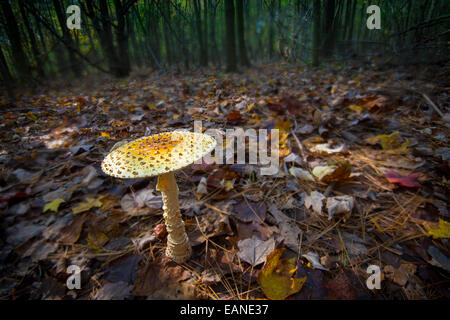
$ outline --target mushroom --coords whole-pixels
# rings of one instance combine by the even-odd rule
[[[119,178],[141,178],[158,176],[157,188],[162,194],[164,217],[168,233],[166,255],[177,263],[181,263],[189,259],[192,251],[185,229],[179,207],[178,192],[178,187],[175,179],[174,172],[190,165],[212,151],[216,145],[216,140],[209,135],[184,131],[174,131],[141,138],[128,143],[113,150],[106,156],[101,165],[103,172],[111,176]]]

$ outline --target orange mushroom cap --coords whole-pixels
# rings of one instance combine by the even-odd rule
[[[101,165],[103,172],[111,176],[119,178],[139,178],[157,176],[166,173],[176,171],[190,165],[210,152],[216,147],[216,140],[212,137],[208,135],[199,133],[184,131],[175,131],[171,132],[157,134],[147,137],[140,138],[124,145],[114,150],[106,156]]]

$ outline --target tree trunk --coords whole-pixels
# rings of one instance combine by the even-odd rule
[[[126,13],[123,7],[121,0],[114,0],[116,11],[117,25],[116,32],[116,36],[118,45],[119,61],[119,77],[125,77],[129,75],[130,69],[129,47],[128,38],[128,32],[126,31],[126,27],[128,16],[128,10]]]
[[[2,48],[0,48],[0,63],[2,80],[6,83],[5,84],[11,83],[13,80],[13,78],[9,69],[5,56],[4,56]]]
[[[329,57],[333,56],[336,39],[336,20],[334,19],[335,15],[335,0],[324,0],[324,4],[323,27],[325,40],[324,43],[324,56]]]
[[[30,21],[24,7],[23,0],[19,0],[19,7],[23,22],[26,28],[29,40],[30,40],[31,47],[35,61],[36,67],[37,72],[40,77],[44,77],[43,65],[41,60],[41,56],[34,32],[33,31],[31,26]]]
[[[347,22],[349,25],[349,31],[347,37],[348,40],[352,40],[353,36],[354,20],[355,19],[356,5],[357,1],[355,0],[352,1],[353,3],[350,18],[348,22]]]
[[[250,63],[247,55],[245,41],[244,23],[243,6],[243,0],[236,0],[237,25],[238,39],[239,56],[241,64],[245,66],[250,66]]]
[[[226,56],[226,72],[233,72],[237,70],[236,58],[235,37],[235,27],[234,23],[235,19],[234,0],[224,0],[225,4],[225,15],[226,37],[226,42],[225,46]]]
[[[4,19],[6,23],[5,22],[6,33],[11,44],[13,61],[19,75],[23,79],[28,79],[30,76],[30,70],[28,60],[23,49],[19,30],[18,25],[10,4],[9,1],[1,1],[1,5]]]
[[[197,34],[199,46],[199,51],[200,65],[203,66],[207,66],[207,61],[206,46],[205,46],[203,33],[201,21],[201,5],[200,0],[193,0],[194,6]]]
[[[320,35],[320,24],[321,10],[321,6],[320,1],[315,0],[313,4],[313,33],[312,54],[312,65],[315,67],[319,66],[319,55]]]
[[[221,60],[218,54],[218,49],[216,37],[216,14],[217,10],[218,2],[215,2],[212,6],[212,12],[210,15],[210,24],[211,28],[210,33],[211,51],[211,59],[213,59],[215,64],[220,66],[221,64]]]
[[[269,58],[271,59],[273,58],[274,48],[273,44],[274,40],[274,25],[273,27],[274,21],[274,0],[270,0],[269,3],[269,12],[270,16],[269,27],[268,44]]]
[[[207,0],[203,0],[203,9],[204,7],[203,14],[203,22],[204,20],[203,27],[204,25],[203,35],[204,41],[203,39],[204,47],[204,53],[206,62],[205,66],[206,65],[207,67],[209,58],[208,55],[208,2]]]
[[[165,0],[163,1],[164,5],[162,9],[164,11],[166,11],[166,15],[163,18],[163,31],[165,47],[167,61],[169,65],[173,65],[173,59],[171,42],[170,37],[169,23],[170,19],[170,6],[169,1],[171,0]]]

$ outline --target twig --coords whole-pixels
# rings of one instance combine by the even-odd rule
[[[296,135],[294,131],[295,130],[291,130],[291,133],[294,138],[296,141],[298,148],[299,148],[302,159],[306,166],[309,167],[308,164],[307,160],[302,143],[300,141]]]
[[[444,115],[432,100],[424,93],[422,93],[422,95],[429,105],[431,105],[436,112],[443,118],[444,118]]]

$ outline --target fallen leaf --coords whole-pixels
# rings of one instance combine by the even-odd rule
[[[51,202],[46,204],[44,207],[43,211],[44,213],[49,210],[56,212],[58,212],[58,209],[61,203],[65,202],[65,200],[61,198],[57,198]]]
[[[57,241],[62,244],[71,245],[77,242],[80,236],[83,226],[83,225],[87,218],[85,215],[80,215],[75,218],[70,225],[63,227],[60,231],[60,235]]]
[[[316,191],[312,191],[311,194],[306,196],[305,199],[304,203],[306,208],[308,208],[308,209],[312,207],[313,211],[318,214],[322,214],[322,209],[323,201],[326,197],[321,193]]]
[[[405,263],[406,264],[402,264],[397,268],[396,268],[390,265],[385,266],[384,269],[384,273],[386,278],[391,280],[397,284],[401,286],[404,286],[407,282],[410,276],[412,276],[416,271],[417,267],[413,264]]]
[[[303,161],[301,157],[298,155],[294,153],[291,153],[282,160],[287,163],[288,162],[293,162],[297,164],[298,165],[302,165]]]
[[[265,219],[267,209],[264,203],[258,203],[245,200],[234,206],[234,212],[236,212],[235,217],[239,220],[243,222],[249,222],[254,221],[259,222],[263,222]]]
[[[313,176],[308,171],[301,168],[293,167],[292,166],[289,170],[289,173],[293,176],[301,180],[305,181],[309,181],[314,182],[315,180]]]
[[[112,283],[105,283],[95,294],[92,298],[94,300],[122,300],[131,294],[132,285],[122,281]]]
[[[392,170],[385,174],[385,178],[391,183],[397,183],[403,186],[408,187],[421,187],[421,184],[416,180],[420,175],[419,173],[415,173],[408,176],[403,176],[396,172]]]
[[[349,106],[348,105],[348,110],[349,108],[352,112],[353,111],[358,114],[358,115],[362,113],[364,109],[362,108],[364,107],[357,105],[353,104]]]
[[[101,132],[101,137],[104,137],[110,139],[111,138],[109,133],[105,132]]]
[[[356,294],[355,290],[352,286],[347,276],[344,272],[339,273],[334,279],[330,280],[325,286],[328,295],[328,299],[333,300],[356,300]]]
[[[258,277],[258,282],[267,298],[274,300],[284,300],[289,296],[300,291],[307,277],[299,278],[293,278],[292,276],[296,270],[296,258],[286,259],[280,259],[281,256],[284,249],[280,248],[275,250],[267,256],[266,262]]]
[[[450,223],[444,220],[440,219],[437,226],[433,226],[429,223],[426,223],[425,226],[428,230],[428,235],[429,235],[436,239],[441,238],[450,238]]]
[[[326,271],[330,271],[328,269],[323,266],[320,262],[319,255],[313,252],[309,252],[306,254],[301,255],[308,260],[311,264],[314,269],[318,269]]]
[[[328,211],[328,219],[330,220],[335,217],[339,217],[343,216],[344,217],[344,221],[348,219],[353,209],[354,203],[354,198],[351,196],[343,195],[345,196],[341,196],[331,197],[327,198],[327,202],[326,206]]]
[[[101,198],[102,200],[103,196],[95,197],[88,196],[85,201],[80,203],[71,209],[73,214],[77,214],[88,211],[94,207],[101,207],[102,205]]]
[[[320,181],[329,183],[332,182],[339,182],[349,178],[351,173],[351,168],[350,163],[347,161],[337,164],[339,165],[327,166],[317,166],[312,170],[312,174],[317,177]]]
[[[208,192],[207,189],[207,179],[204,177],[202,177],[201,180],[200,180],[196,190],[196,193],[200,195],[209,193]]]
[[[317,153],[323,155],[327,155],[337,153],[343,153],[348,152],[344,144],[341,145],[334,148],[331,147],[329,143],[326,143],[322,144],[318,144],[314,146],[309,150],[312,152]]]
[[[366,142],[373,144],[380,142],[382,148],[385,152],[393,154],[399,154],[404,153],[409,151],[408,147],[409,143],[408,139],[402,143],[399,142],[399,133],[400,132],[396,131],[389,135],[384,134],[373,137],[367,138]]]
[[[299,236],[301,231],[300,229],[291,218],[287,217],[276,205],[272,203],[269,207],[269,211],[274,218],[277,222],[279,228],[279,232],[283,240],[286,247],[295,252],[298,252],[299,248]]]
[[[107,235],[96,228],[91,226],[89,229],[87,241],[88,245],[89,248],[93,250],[98,250],[102,248],[109,240],[109,239]]]
[[[151,261],[144,265],[138,270],[135,278],[135,282],[132,294],[136,296],[149,296],[163,288],[187,279],[191,276],[191,273],[179,265],[164,256]]]
[[[162,196],[154,194],[154,189],[144,188],[135,193],[133,198],[133,194],[127,194],[123,196],[120,203],[122,209],[128,214],[134,216],[146,215],[155,212],[155,210],[162,208]]]
[[[437,247],[433,246],[429,246],[428,251],[428,252],[432,258],[428,263],[435,266],[439,267],[447,271],[448,272],[450,272],[450,258],[440,251]]]
[[[243,240],[238,241],[237,245],[239,249],[238,256],[244,261],[254,266],[258,265],[264,262],[267,256],[274,250],[275,246],[275,241],[273,237],[265,241],[260,239],[255,236],[254,237]]]

